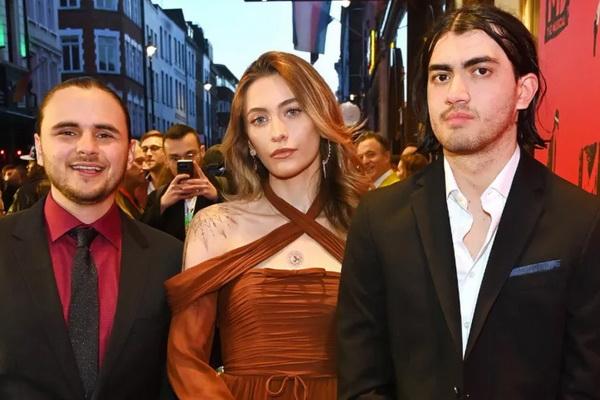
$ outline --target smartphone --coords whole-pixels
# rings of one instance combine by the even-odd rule
[[[177,174],[186,174],[190,176],[190,177],[194,177],[194,168],[193,161],[191,160],[178,160],[177,163]]]

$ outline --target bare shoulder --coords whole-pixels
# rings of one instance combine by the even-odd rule
[[[194,217],[187,231],[184,252],[184,269],[189,268],[209,259],[220,256],[235,247],[235,240],[232,240],[232,236],[244,225],[246,211],[240,201],[231,201],[212,205],[199,211]]]
[[[216,240],[224,239],[226,240],[231,230],[237,226],[241,215],[239,207],[235,207],[232,203],[220,203],[204,208],[195,215],[188,229],[187,236],[188,240],[192,240],[201,244],[206,248]]]

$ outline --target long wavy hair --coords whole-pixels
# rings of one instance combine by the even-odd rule
[[[420,151],[427,154],[438,154],[441,150],[441,146],[434,134],[430,123],[427,96],[428,68],[434,48],[441,37],[448,32],[460,34],[474,30],[481,30],[497,43],[503,50],[512,64],[515,80],[529,73],[537,75],[540,87],[527,108],[523,110],[519,110],[517,128],[517,140],[520,145],[527,150],[546,147],[546,143],[537,131],[535,118],[537,109],[545,93],[546,88],[545,81],[541,73],[534,39],[525,26],[514,16],[493,6],[485,5],[474,5],[464,7],[448,13],[439,20],[426,38],[416,64],[415,81],[412,92],[412,100],[418,119],[424,125],[424,130],[421,134]]]
[[[268,179],[269,173],[259,159],[254,160],[249,152],[249,140],[244,116],[246,96],[249,87],[260,78],[277,74],[284,79],[300,105],[312,121],[322,137],[320,145],[320,159],[327,160],[330,141],[331,151],[326,167],[326,178],[321,171],[320,191],[325,200],[324,211],[326,217],[335,228],[342,231],[347,231],[353,211],[357,206],[360,195],[368,189],[368,184],[364,176],[351,139],[360,129],[362,125],[345,126],[339,106],[333,94],[324,80],[309,63],[292,54],[272,51],[263,54],[248,67],[240,81],[233,99],[229,124],[223,142],[223,151],[226,168],[230,171],[238,193],[227,197],[231,199],[255,199],[263,195],[262,185]]]

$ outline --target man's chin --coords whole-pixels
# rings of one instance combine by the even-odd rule
[[[73,203],[81,205],[93,205],[101,203],[111,196],[116,190],[116,187],[111,189],[107,187],[101,188],[94,191],[82,191],[71,188],[66,188],[58,188],[62,195]]]

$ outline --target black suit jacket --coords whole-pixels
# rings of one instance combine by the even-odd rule
[[[184,200],[180,200],[164,211],[162,216],[160,212],[160,200],[170,184],[166,184],[152,192],[148,197],[147,204],[141,219],[141,221],[153,227],[169,234],[184,242],[185,239],[184,208]],[[210,200],[202,196],[198,196],[195,204],[194,215],[199,211],[204,208],[221,201],[220,187],[213,177],[207,175],[212,184],[216,187],[219,197],[216,201]]]
[[[341,280],[338,315],[339,398],[437,400],[444,399],[511,400],[600,399],[600,233],[598,200],[552,174],[543,166],[523,152],[497,232],[480,290],[465,355],[463,360],[457,277],[445,193],[443,161],[437,161],[423,172],[404,182],[369,193],[360,205],[349,233]]]
[[[68,335],[57,290],[49,252],[43,213],[44,201],[39,201],[30,209],[0,219],[0,377],[0,400],[40,400],[44,399],[79,400],[84,399],[84,393]],[[182,249],[179,241],[129,218],[122,214],[122,256],[120,268],[118,301],[113,328],[93,400],[156,399],[167,394],[164,390],[166,340],[170,318],[163,286],[164,281],[180,271]]]

